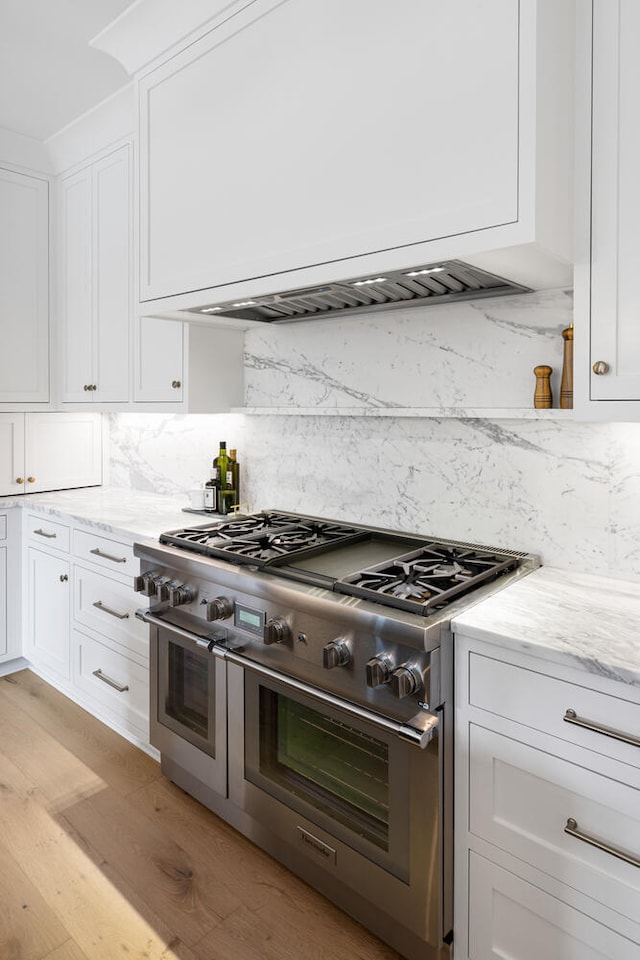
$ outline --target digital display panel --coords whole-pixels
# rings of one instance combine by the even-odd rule
[[[265,612],[254,610],[236,603],[235,607],[234,622],[235,626],[262,637],[263,635],[265,620]]]

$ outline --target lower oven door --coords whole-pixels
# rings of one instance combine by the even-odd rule
[[[389,941],[388,925],[403,926],[420,941],[434,944],[434,952],[442,940],[442,766],[441,739],[437,736],[423,749],[384,728],[291,687],[288,682],[230,663],[228,669],[230,716],[230,796],[252,819],[254,840],[368,926]]]
[[[206,642],[169,623],[147,616],[150,627],[150,741],[161,752],[163,773],[209,805],[212,794],[227,797],[226,666],[223,653],[216,648],[210,649]]]

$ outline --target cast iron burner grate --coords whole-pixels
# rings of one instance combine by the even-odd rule
[[[393,559],[347,576],[335,584],[334,590],[343,593],[424,615],[432,610],[443,606],[456,596],[470,591],[486,580],[492,579],[517,565],[518,557],[505,557],[482,551],[436,545],[431,546]]]
[[[193,527],[161,534],[160,542],[209,556],[244,562],[266,562],[298,551],[318,548],[349,539],[358,534],[354,528],[312,518],[304,519],[285,514],[266,512],[205,527]]]

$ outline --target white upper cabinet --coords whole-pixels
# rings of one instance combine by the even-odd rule
[[[366,0],[256,0],[140,80],[140,199],[141,211],[140,298],[143,302],[215,288],[215,294],[232,293],[253,280],[255,293],[345,277],[382,265],[391,270],[439,258],[541,242],[551,253],[569,256],[568,169],[573,31],[570,0],[488,0],[479,4],[461,0],[405,0],[373,4]]]
[[[593,31],[592,154],[591,185],[592,191],[590,319],[590,353],[582,358],[585,392],[589,398],[588,414],[612,418],[640,419],[640,288],[638,284],[638,265],[640,261],[640,177],[640,126],[638,122],[638,104],[640,96],[640,60],[637,53],[640,40],[640,6],[636,0],[593,0]],[[588,301],[585,297],[585,315],[588,311]]]
[[[0,341],[0,404],[47,403],[49,399],[49,187],[47,179],[0,168]]]
[[[132,206],[130,145],[126,144],[76,173],[62,179],[60,186],[60,314],[62,361],[62,381],[61,398],[63,402],[126,402],[129,398],[130,368],[129,332],[131,311],[132,245],[131,240]]]
[[[39,413],[0,413],[0,495],[11,495],[94,485],[102,483],[102,429],[100,415],[95,413],[65,413],[43,412]]]

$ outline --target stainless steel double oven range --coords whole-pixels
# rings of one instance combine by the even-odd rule
[[[160,750],[163,773],[412,960],[432,960],[448,956],[452,925],[452,645],[449,622],[456,612],[533,568],[536,559],[526,555],[288,513],[271,511],[165,533],[158,543],[135,544],[142,568],[135,587],[151,601],[139,615],[151,625],[151,743]]]

